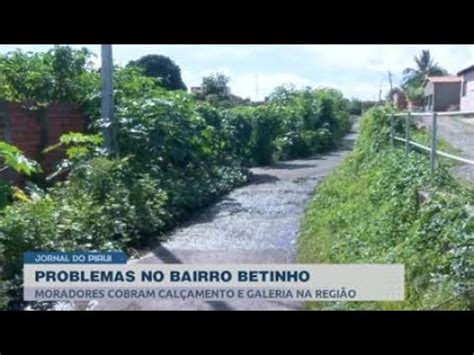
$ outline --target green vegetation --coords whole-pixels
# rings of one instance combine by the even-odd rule
[[[355,150],[336,171],[319,186],[305,217],[298,248],[299,261],[305,263],[404,263],[406,272],[406,296],[404,302],[321,302],[307,303],[310,309],[472,309],[472,297],[467,290],[472,290],[472,272],[474,264],[473,249],[474,221],[467,208],[474,200],[474,193],[461,186],[452,178],[444,165],[440,167],[435,177],[430,178],[428,157],[415,151],[406,154],[402,147],[389,147],[390,122],[382,108],[374,108],[365,115],[362,122],[360,135]],[[417,194],[421,190],[430,191],[431,195],[427,201],[420,201]],[[430,140],[426,133],[417,132],[418,137],[425,135],[424,140]]]
[[[187,89],[181,77],[181,68],[173,62],[170,58],[162,55],[146,55],[135,61],[131,61],[127,66],[141,68],[145,76],[155,78],[161,86],[169,90],[185,90]]]
[[[229,86],[230,78],[225,75],[221,73],[217,73],[207,76],[202,79],[202,95],[206,98],[211,95],[213,95],[219,100],[224,100],[228,99],[230,94],[230,90]]]
[[[433,59],[429,50],[422,50],[419,56],[414,56],[414,61],[416,65],[415,68],[406,68],[403,72],[404,77],[403,80],[402,87],[407,98],[419,107],[422,104],[424,92],[423,87],[428,76],[445,76],[449,73],[437,63]]]
[[[0,158],[2,162],[2,166],[0,166],[0,173],[9,169],[29,176],[30,175],[41,170],[40,166],[34,161],[24,156],[23,152],[16,147],[0,140]],[[1,179],[0,180],[0,210],[6,206],[13,195],[20,193],[20,190],[14,188]]]
[[[19,50],[0,56],[0,99],[7,101],[33,101],[42,106],[54,101],[73,102],[82,102],[94,85],[91,54],[87,49],[74,50],[67,46],[57,46],[46,53],[39,53],[23,52]]]
[[[349,106],[349,111],[351,115],[361,115],[362,113],[362,101],[356,98],[352,98],[350,101]]]
[[[202,82],[200,87],[201,91],[193,92],[193,96],[198,100],[205,101],[214,106],[220,108],[230,108],[242,106],[251,106],[256,104],[251,102],[249,98],[244,99],[231,93],[231,89],[229,85],[231,78],[221,73],[215,73],[210,75],[209,75],[202,78]]]
[[[0,98],[16,100],[28,99],[43,105],[56,100],[72,100],[81,103],[91,122],[88,134],[71,133],[64,135],[58,144],[46,150],[66,148],[67,159],[59,164],[57,172],[48,177],[52,185],[44,190],[36,188],[22,199],[4,208],[0,217],[0,246],[2,270],[0,277],[0,294],[6,287],[10,305],[21,299],[21,274],[22,252],[29,250],[113,250],[147,246],[194,211],[208,204],[219,196],[246,181],[249,167],[273,162],[282,159],[306,156],[329,149],[348,131],[351,125],[346,101],[340,92],[331,89],[281,90],[263,105],[238,107],[223,109],[195,99],[183,90],[168,90],[158,85],[156,79],[145,75],[134,65],[115,69],[115,77],[118,156],[108,156],[102,146],[103,141],[100,130],[104,123],[100,116],[100,80],[98,71],[86,67],[88,57],[84,51],[76,52],[56,47],[53,51],[43,54],[13,54],[21,59],[11,63],[0,58],[0,77],[4,71],[10,72],[12,64],[17,72],[30,75],[30,67],[39,68],[25,85],[31,89],[26,96],[24,86],[16,85],[17,76],[3,77]],[[86,83],[73,95],[69,88],[66,95],[56,90],[43,92],[43,83],[48,81],[49,76],[58,77],[65,67],[58,71],[49,58],[56,56],[58,52],[69,54],[61,63],[71,65],[80,57],[79,69],[63,76],[67,87],[75,88],[78,83]],[[53,183],[56,177],[67,172],[67,179]]]
[[[9,169],[28,176],[41,170],[40,166],[34,161],[27,158],[18,148],[0,140],[0,157],[3,166],[0,168],[0,172],[3,172]],[[0,210],[4,209],[9,204],[14,197],[20,200],[28,201],[28,199],[24,192],[20,189],[12,186],[4,180],[0,179]],[[4,308],[8,302],[7,292],[10,282],[6,282],[5,279],[6,272],[5,268],[8,264],[5,258],[5,247],[2,243],[0,237],[0,309]]]

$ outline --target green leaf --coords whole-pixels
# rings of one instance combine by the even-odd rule
[[[22,173],[27,175],[31,175],[32,173],[40,171],[41,169],[38,163],[24,156],[23,152],[16,147],[7,143],[3,141],[0,141],[0,157],[2,157],[5,168],[11,168],[17,172]]]

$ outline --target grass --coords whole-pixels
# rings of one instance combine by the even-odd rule
[[[401,146],[392,148],[387,144],[389,131],[380,112],[374,111],[365,116],[356,149],[318,188],[304,218],[298,245],[298,261],[302,263],[404,263],[406,271],[406,296],[404,302],[307,302],[306,307],[310,309],[324,309],[415,310],[438,309],[460,310],[472,308],[472,301],[459,289],[472,287],[472,277],[469,272],[474,264],[471,247],[474,230],[472,219],[466,211],[466,205],[474,203],[474,193],[454,180],[448,172],[449,167],[443,161],[434,179],[430,176],[428,154],[412,151],[407,155]],[[419,189],[428,189],[433,192],[430,200],[421,205],[418,200]],[[417,142],[425,143],[431,139],[426,131],[418,131],[412,136]],[[440,142],[440,148],[453,151],[446,142]]]

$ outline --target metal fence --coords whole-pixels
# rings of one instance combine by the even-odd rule
[[[438,134],[437,121],[439,116],[457,116],[474,115],[474,111],[454,111],[450,112],[436,112],[430,113],[410,112],[393,114],[388,114],[390,117],[390,141],[393,146],[395,141],[405,142],[405,148],[408,153],[411,145],[422,150],[430,153],[430,164],[431,174],[434,175],[437,164],[437,157],[441,156],[460,162],[472,165],[474,165],[474,161],[470,160],[444,152],[437,149],[437,132]],[[432,130],[431,143],[430,147],[421,144],[410,140],[410,131],[411,117],[422,117],[432,116]],[[405,137],[402,137],[395,135],[395,117],[405,117]]]

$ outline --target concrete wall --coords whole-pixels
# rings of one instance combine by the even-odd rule
[[[58,143],[61,135],[70,132],[85,132],[86,120],[82,113],[79,104],[61,103],[54,103],[47,107],[43,113],[41,110],[30,110],[26,108],[29,106],[19,103],[10,103],[0,102],[0,139],[16,146],[24,152],[27,157],[36,160],[41,164],[46,175],[54,171],[56,163],[64,158],[64,151],[60,150],[53,151],[47,154],[41,152],[48,146]],[[17,183],[21,182],[21,177],[10,173],[0,175],[2,177]]]
[[[430,81],[429,80],[424,89],[423,109],[425,111],[432,111],[433,107],[432,108],[432,103],[434,90],[434,86],[432,82]]]
[[[428,96],[433,94],[434,90],[434,86],[432,82],[430,81],[428,81],[424,89],[424,96]]]
[[[462,76],[463,80],[467,82],[466,95],[467,96],[461,96],[460,101],[460,109],[463,111],[474,111],[474,71],[472,71],[467,73]]]

